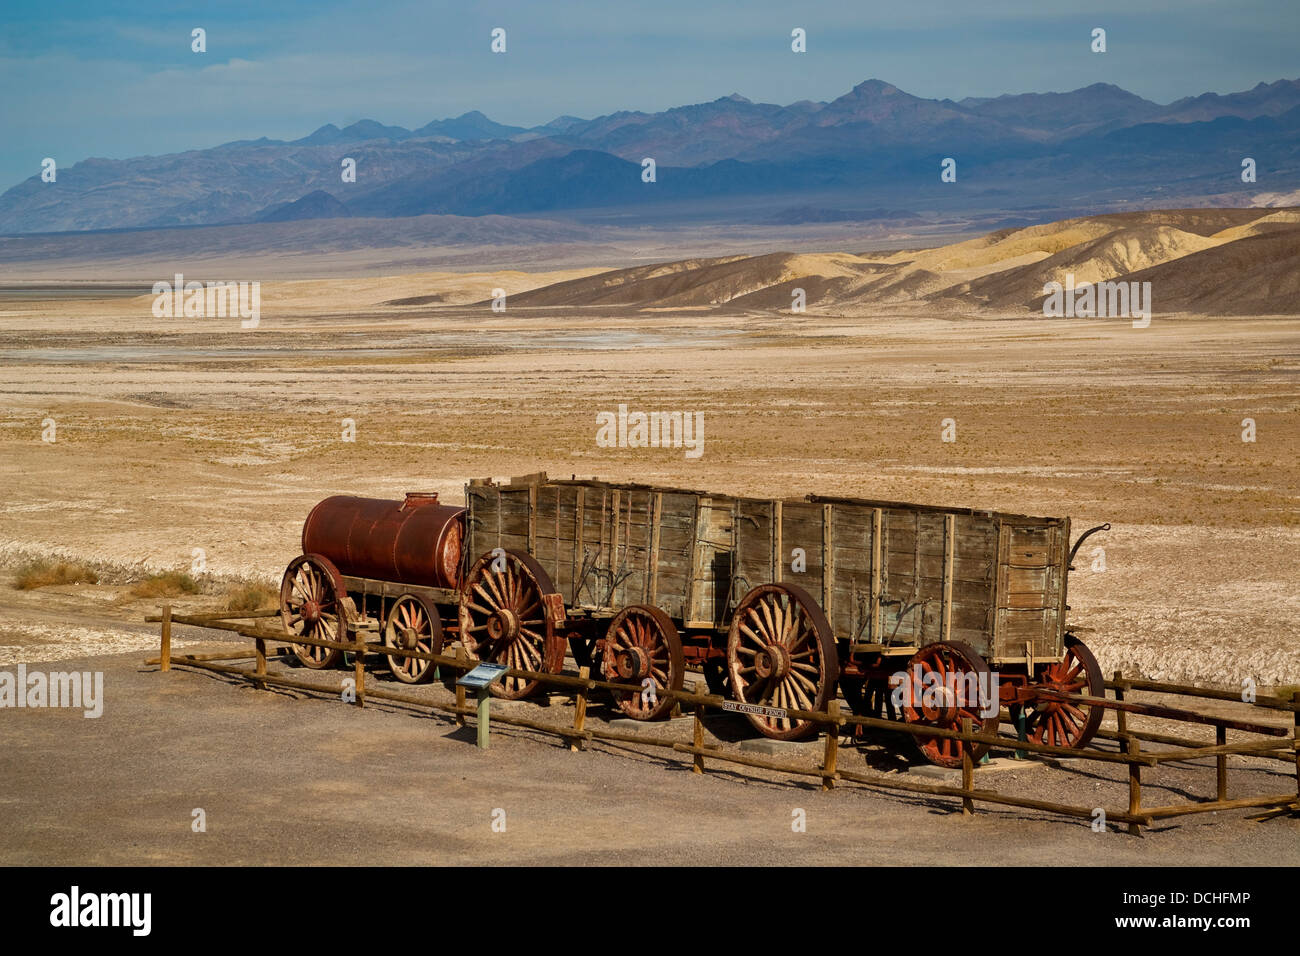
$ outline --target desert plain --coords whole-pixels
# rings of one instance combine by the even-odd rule
[[[1161,311],[1159,283],[1150,325],[1138,328],[1127,318],[1050,318],[1001,302],[964,310],[960,296],[848,295],[835,283],[915,257],[915,253],[756,255],[749,275],[739,256],[658,270],[651,298],[597,294],[629,279],[617,261],[530,271],[495,262],[483,269],[263,280],[259,326],[242,329],[237,318],[155,318],[147,285],[171,269],[73,296],[15,284],[0,300],[0,666],[127,655],[137,664],[158,641],[142,621],[160,602],[131,595],[130,583],[160,570],[192,572],[204,590],[173,603],[209,607],[240,581],[273,586],[298,549],[302,519],[317,500],[338,493],[388,497],[428,490],[458,504],[467,479],[539,472],[769,496],[830,494],[1070,517],[1075,533],[1105,522],[1112,527],[1084,544],[1069,580],[1069,625],[1093,648],[1105,672],[1229,688],[1296,689],[1300,672],[1300,321],[1285,312]],[[596,443],[598,412],[630,410],[701,413],[704,453],[693,459],[680,448],[607,448]],[[1096,238],[1090,234],[1001,251],[1001,260],[965,254],[926,271],[926,294],[1032,264]],[[94,566],[101,581],[18,591],[10,585],[20,565],[51,557]],[[1297,851],[1296,822],[1270,822],[1285,854]],[[803,313],[781,305],[801,283],[811,290]],[[1133,271],[1206,249],[1195,241]],[[193,678],[202,695],[235,693],[219,683]],[[1243,226],[1228,221],[1200,230],[1208,235]]]

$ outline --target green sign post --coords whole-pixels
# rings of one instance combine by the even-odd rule
[[[502,665],[491,663],[480,663],[457,681],[458,685],[474,690],[477,702],[477,745],[480,749],[487,750],[489,746],[489,711],[490,689],[492,684],[502,679],[508,668]]]

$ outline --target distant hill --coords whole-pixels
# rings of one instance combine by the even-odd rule
[[[316,190],[293,202],[279,203],[265,209],[254,217],[257,222],[280,222],[310,219],[323,219],[347,217],[352,214],[347,207],[332,195],[322,190]]]
[[[822,222],[849,221],[861,210],[894,210],[907,220],[919,209],[934,222],[946,218],[989,223],[1012,217],[1042,222],[1085,209],[1119,210],[1128,206],[1248,205],[1300,189],[1300,80],[1281,80],[1229,95],[1208,93],[1161,106],[1107,83],[1061,93],[1030,93],[956,101],[916,96],[875,78],[828,102],[756,103],[737,93],[656,113],[622,111],[585,120],[565,115],[530,129],[501,124],[475,110],[410,129],[365,119],[340,127],[330,123],[297,140],[255,139],[159,157],[88,159],[59,169],[56,184],[34,176],[0,194],[0,234],[249,223],[266,216],[341,213],[315,194],[323,191],[354,215],[389,217],[424,215],[546,215],[594,221],[757,223],[774,221],[786,209]],[[1256,159],[1257,183],[1240,182],[1243,157]],[[940,161],[955,158],[957,181],[940,183]],[[342,160],[356,162],[356,182],[341,182]],[[643,160],[655,160],[655,182],[642,181]]]
[[[879,256],[790,253],[691,259],[612,271],[538,288],[511,296],[511,307],[747,308],[789,310],[794,289],[804,289],[809,310],[842,311],[856,306],[925,301],[969,312],[988,310],[1009,315],[1041,310],[1044,284],[1073,276],[1075,285],[1106,281],[1151,282],[1154,311],[1220,314],[1300,314],[1300,208],[1285,209],[1189,209],[1131,213],[1082,218],[998,232],[956,244]]]

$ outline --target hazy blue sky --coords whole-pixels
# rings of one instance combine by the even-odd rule
[[[230,0],[196,4],[108,0],[31,3],[9,0],[0,6],[0,190],[39,172],[41,158],[53,155],[62,167],[91,156],[116,158],[179,151],[248,137],[297,138],[330,121],[342,125],[364,117],[409,127],[478,108],[500,122],[530,127],[565,113],[588,117],[621,109],[658,110],[737,92],[765,103],[833,99],[868,77],[884,79],[915,95],[949,98],[1069,90],[1101,80],[1161,102],[1208,91],[1229,92],[1300,74],[1300,0],[1077,0],[972,0],[801,2],[762,0],[709,4],[691,0],[466,3],[435,0],[372,0],[353,4],[319,0]],[[508,53],[491,54],[489,32],[498,25],[508,31]],[[1090,30],[1100,25],[1108,31],[1108,53],[1090,53]],[[790,53],[790,30],[797,26],[808,30],[808,53]],[[207,30],[208,53],[190,52],[190,30],[199,25]]]

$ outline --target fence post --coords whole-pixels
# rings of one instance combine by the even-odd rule
[[[1222,801],[1227,800],[1227,790],[1228,786],[1227,773],[1227,755],[1221,753],[1217,758],[1217,800]],[[1216,725],[1216,745],[1223,746],[1227,743],[1226,727],[1222,725]]]
[[[355,702],[356,706],[363,707],[365,694],[364,689],[365,672],[364,668],[365,654],[364,640],[359,634],[355,637],[357,648],[355,655],[354,664]]]
[[[827,708],[828,714],[833,721],[827,733],[823,764],[822,791],[833,790],[837,767],[838,740],[840,727],[840,706],[837,698],[829,702]]]
[[[255,639],[256,657],[255,675],[260,676],[265,676],[267,672],[266,645],[265,640],[259,637]],[[255,684],[259,689],[266,690],[266,685],[264,681],[256,681]]]
[[[466,706],[466,691],[464,686],[457,682],[455,687],[456,699],[456,724],[463,728],[466,724],[464,711]],[[464,645],[457,645],[456,658],[459,664],[463,664],[467,657]],[[462,669],[458,667],[456,672],[458,681],[462,674]]]
[[[1300,708],[1293,713],[1294,732],[1293,733],[1294,741],[1293,745],[1295,752],[1297,795],[1297,800],[1300,801]],[[1298,707],[1300,707],[1300,691],[1293,692],[1292,703]]]
[[[489,688],[485,686],[478,689],[476,694],[477,700],[477,745],[479,749],[486,750],[490,748],[490,702],[491,696]]]
[[[1129,772],[1129,812],[1132,816],[1140,813],[1141,798],[1140,794],[1141,786],[1140,778],[1141,766],[1136,762],[1130,762],[1128,766]],[[1138,756],[1140,752],[1140,746],[1138,740],[1131,736],[1126,739],[1126,751],[1129,756]],[[1141,836],[1140,824],[1131,821],[1128,826],[1129,835]]]
[[[697,704],[694,710],[694,734],[693,739],[696,750],[703,750],[703,729],[702,720],[703,706]],[[693,773],[703,774],[705,770],[703,753],[694,754]]]
[[[962,740],[962,789],[967,792],[963,797],[962,813],[963,817],[973,816],[974,811],[974,803],[968,792],[973,791],[973,762],[971,754],[972,744],[967,740]],[[972,722],[970,717],[966,716],[961,718],[961,727],[963,736],[969,736],[972,732]]]
[[[1122,738],[1127,735],[1127,713],[1121,709],[1116,711],[1117,731]],[[1123,687],[1117,686],[1114,690],[1115,698],[1117,702],[1122,702],[1125,700]],[[1117,685],[1123,679],[1121,669],[1114,672],[1114,680]]]
[[[581,733],[584,729],[588,689],[585,683],[578,692],[575,703],[574,728],[575,733]],[[581,739],[576,736],[570,739],[570,752],[576,752],[581,749]],[[579,678],[585,682],[589,680],[590,670],[589,666],[581,666],[579,670]]]
[[[170,670],[171,642],[171,604],[165,604],[162,609],[161,636],[160,663],[160,672],[166,672]]]

